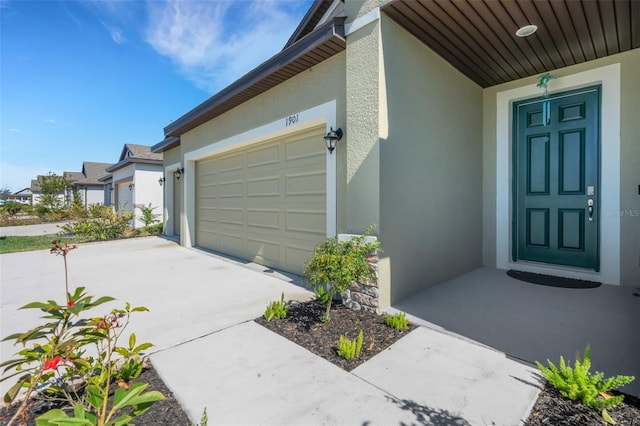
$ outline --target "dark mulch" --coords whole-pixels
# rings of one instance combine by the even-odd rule
[[[554,388],[547,383],[545,387],[541,392],[533,408],[529,417],[524,424],[528,426],[573,426],[577,425],[584,426],[600,426],[605,424],[602,419],[601,412],[565,398]],[[607,410],[618,426],[640,426],[640,399],[626,394],[623,403]]]
[[[142,382],[150,384],[146,391],[155,390],[159,391],[168,399],[156,402],[148,411],[135,418],[134,424],[139,425],[170,425],[174,426],[182,425],[186,426],[190,424],[188,417],[182,409],[180,405],[173,397],[171,392],[160,378],[154,368],[151,366],[143,371],[139,378],[138,378],[131,383]],[[35,426],[35,418],[54,408],[68,408],[60,404],[55,404],[45,400],[34,398],[25,412],[25,416],[22,420],[13,424]],[[17,410],[17,405],[13,404],[9,409],[5,407],[0,408],[0,425],[6,425]]]
[[[400,331],[395,330],[385,324],[384,315],[378,315],[361,310],[357,311],[347,308],[338,302],[331,307],[330,322],[322,323],[320,319],[325,313],[325,305],[317,301],[311,301],[303,303],[293,303],[290,307],[286,319],[267,321],[261,317],[254,320],[259,324],[281,335],[345,370],[350,371],[385,349],[402,337],[409,333],[415,326],[410,324],[409,329]],[[337,354],[337,347],[341,334],[350,339],[355,339],[358,335],[360,330],[363,330],[364,339],[360,356],[350,361],[346,360]]]

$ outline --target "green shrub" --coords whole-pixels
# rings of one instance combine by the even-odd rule
[[[340,336],[338,346],[338,355],[339,355],[347,360],[351,360],[359,356],[362,348],[364,335],[363,334],[363,330],[360,331],[357,338],[353,340],[348,339],[343,335]]]
[[[138,207],[141,211],[140,221],[141,220],[146,228],[153,224],[159,221],[158,218],[162,215],[153,213],[153,210],[157,207],[151,207],[151,203],[147,206],[140,206]]]
[[[348,241],[340,241],[335,237],[328,238],[325,242],[315,247],[313,255],[305,265],[305,275],[318,295],[323,291],[317,288],[322,287],[330,293],[330,297],[326,297],[326,312],[323,318],[323,322],[329,321],[332,299],[335,294],[343,294],[353,282],[365,282],[376,278],[376,274],[367,261],[370,253],[380,250],[379,241],[365,243],[365,239],[372,232],[373,226],[366,230],[363,235],[355,237]]]
[[[12,216],[17,214],[23,212],[26,206],[23,204],[16,201],[10,200],[6,202],[2,208],[3,211]]]
[[[63,234],[70,234],[89,238],[93,240],[101,240],[123,238],[131,235],[131,232],[127,217],[125,216],[112,219],[84,219],[79,221],[66,224],[62,227]]]
[[[591,366],[591,349],[587,345],[583,359],[577,354],[574,368],[569,367],[561,355],[559,366],[555,366],[551,361],[547,360],[548,368],[536,361],[537,366],[549,383],[553,386],[565,397],[575,401],[579,401],[591,408],[602,411],[603,418],[607,420],[611,419],[606,409],[620,404],[624,400],[624,395],[612,396],[607,394],[610,390],[627,384],[634,380],[635,376],[616,376],[604,380],[604,373],[598,372],[592,375],[589,371]]]
[[[385,321],[386,325],[396,330],[404,330],[408,328],[409,323],[405,316],[404,312],[399,312],[393,315],[385,314]]]
[[[283,319],[287,317],[288,309],[290,305],[291,301],[285,302],[284,299],[284,293],[282,293],[280,301],[274,301],[268,304],[264,314],[264,318],[268,321],[275,319]]]
[[[113,220],[117,218],[117,215],[112,206],[106,206],[102,204],[96,203],[91,203],[88,207],[88,213],[90,218],[99,219],[109,219]]]

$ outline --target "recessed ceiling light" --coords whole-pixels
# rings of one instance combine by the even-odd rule
[[[526,37],[536,32],[538,27],[535,25],[527,25],[518,29],[515,34],[519,37]]]

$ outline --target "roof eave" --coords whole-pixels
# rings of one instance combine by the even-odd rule
[[[341,44],[341,50],[344,50],[345,41],[344,22],[347,17],[337,17],[321,26],[295,43],[274,56],[244,76],[164,128],[165,137],[178,136],[210,120],[220,114],[215,111],[217,107],[250,89],[255,85],[321,46],[333,40]],[[238,103],[246,101],[246,99]]]
[[[141,158],[129,157],[124,160],[119,162],[108,168],[105,171],[110,173],[116,171],[129,165],[137,163],[142,164],[151,164],[162,165],[164,160],[147,159]]]
[[[168,150],[180,145],[180,138],[175,136],[171,136],[166,138],[162,141],[156,144],[151,147],[151,152],[156,153],[162,153]]]

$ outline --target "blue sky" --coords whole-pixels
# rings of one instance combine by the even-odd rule
[[[48,172],[81,171],[83,161],[116,163],[124,143],[152,145],[162,140],[164,127],[281,50],[313,0],[209,0],[203,1],[165,0],[58,1],[0,0],[0,188],[9,187],[13,192],[29,186],[31,179]]]

